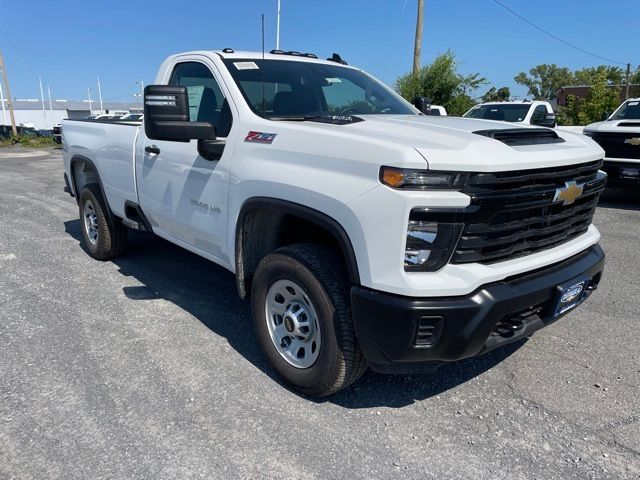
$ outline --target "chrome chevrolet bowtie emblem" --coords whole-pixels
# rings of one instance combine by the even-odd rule
[[[640,137],[633,137],[625,140],[624,144],[629,144],[635,146],[640,146]]]
[[[562,201],[564,205],[568,205],[574,203],[574,201],[582,195],[584,187],[584,184],[578,185],[574,180],[565,182],[565,187],[563,187],[556,189],[554,198],[554,202],[558,201]]]

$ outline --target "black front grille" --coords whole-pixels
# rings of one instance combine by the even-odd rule
[[[458,214],[455,221],[465,224],[456,248],[451,259],[451,263],[492,263],[527,255],[565,243],[584,233],[591,223],[599,196],[605,185],[607,175],[598,172],[603,162],[596,161],[585,164],[523,171],[471,174],[464,192],[472,197],[471,204],[463,214]],[[574,182],[578,185],[584,185],[582,194],[572,203],[565,205],[562,200],[554,201],[557,188],[566,188],[567,182]]]
[[[594,132],[592,137],[605,151],[605,156],[609,158],[640,159],[640,145],[637,144],[640,134],[628,132],[624,133],[620,132]]]

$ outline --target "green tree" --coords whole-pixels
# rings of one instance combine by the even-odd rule
[[[477,102],[472,98],[468,95],[464,94],[460,94],[455,96],[446,108],[449,115],[456,116],[461,116],[473,107]]]
[[[583,125],[599,121],[604,112],[611,112],[619,105],[620,92],[620,88],[607,86],[608,80],[605,72],[598,72],[595,77],[588,94],[583,98],[577,101],[578,117],[578,124]]]
[[[530,95],[536,100],[547,100],[556,98],[557,92],[561,87],[574,83],[574,75],[568,68],[559,66],[555,64],[541,64],[529,70],[529,73],[521,72],[513,78],[519,84],[526,86]]]
[[[511,96],[509,87],[502,87],[498,89],[491,87],[482,97],[482,102],[508,101]]]
[[[468,75],[459,74],[457,70],[459,65],[452,50],[448,50],[437,56],[432,63],[421,68],[416,76],[411,72],[398,78],[395,85],[396,90],[406,99],[410,101],[419,96],[429,97],[434,104],[444,106],[451,115],[461,115],[474,104],[469,94],[485,83],[486,79],[477,73]]]
[[[567,126],[576,125],[580,125],[579,114],[579,105],[577,100],[574,95],[570,95],[566,97],[566,102],[565,106],[557,106],[557,121],[558,125]]]
[[[626,71],[619,67],[603,65],[593,67],[587,67],[574,72],[576,84],[583,85],[592,85],[596,79],[603,75],[604,75],[608,84],[618,85],[624,83],[626,79]]]
[[[472,92],[476,90],[481,86],[487,83],[486,77],[481,77],[479,73],[473,73],[475,74],[463,75],[458,75],[460,82],[460,86],[462,90],[463,95],[467,95],[468,92]]]

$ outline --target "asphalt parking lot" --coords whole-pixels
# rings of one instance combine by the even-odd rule
[[[18,148],[0,150],[0,478],[291,478],[542,479],[640,479],[640,193],[606,192],[594,222],[601,230],[608,263],[601,287],[583,307],[524,342],[420,376],[385,376],[369,372],[353,387],[321,402],[303,398],[281,385],[261,354],[252,331],[248,305],[238,299],[232,274],[152,235],[133,232],[127,255],[113,262],[95,262],[81,248],[77,206],[63,189],[61,151],[31,153]]]

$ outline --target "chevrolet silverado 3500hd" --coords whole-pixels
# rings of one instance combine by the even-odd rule
[[[66,120],[63,125],[64,177],[67,191],[77,199],[84,242],[91,255],[100,261],[114,258],[125,250],[128,228],[147,230],[235,272],[240,297],[250,299],[258,342],[279,374],[301,392],[316,396],[330,394],[356,381],[368,367],[381,372],[416,372],[432,370],[445,363],[477,355],[527,336],[571,311],[597,288],[605,264],[592,218],[607,175],[600,170],[604,151],[586,136],[542,128],[475,119],[427,116],[364,71],[345,64],[337,54],[326,61],[295,52],[250,53],[227,50],[182,53],[165,59],[154,84],[145,87],[143,123]]]
[[[603,169],[608,175],[608,179],[611,186],[637,188],[640,183],[640,98],[627,100],[617,108],[615,112],[604,121],[591,124],[584,128],[583,134],[589,136],[605,150]]]

